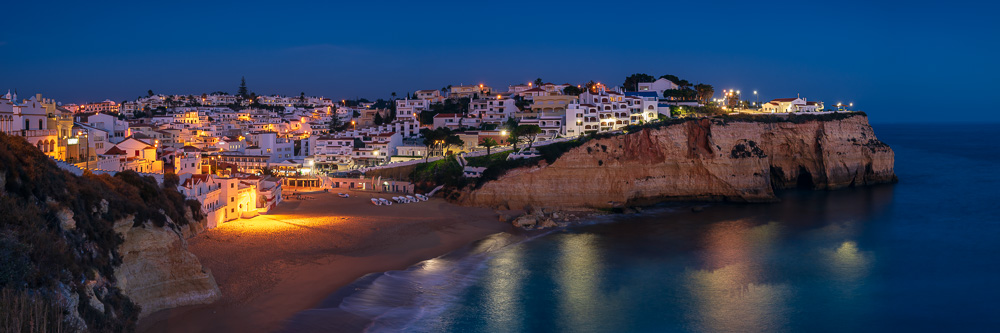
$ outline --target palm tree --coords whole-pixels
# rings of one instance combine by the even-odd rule
[[[397,95],[397,93],[396,92],[392,92],[391,95],[393,100],[395,100]]]
[[[487,155],[491,155],[491,148],[499,145],[498,144],[493,138],[485,138],[480,145],[481,146],[486,148],[487,150]]]

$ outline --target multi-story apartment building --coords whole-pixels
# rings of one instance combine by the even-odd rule
[[[636,96],[627,96],[617,91],[606,91],[602,89],[597,91],[588,91],[580,95],[577,103],[570,104],[566,112],[566,124],[565,135],[570,136],[582,135],[591,132],[617,130],[628,125],[651,121],[657,119],[657,112],[656,101]]]
[[[497,98],[477,99],[470,102],[469,114],[480,119],[484,123],[502,123],[520,111],[518,110],[515,99],[498,97]]]
[[[432,101],[425,99],[417,99],[413,100],[407,99],[402,100],[396,100],[396,117],[400,120],[410,120],[419,119],[419,114],[423,111],[428,109]]]
[[[477,85],[467,85],[451,86],[449,93],[449,98],[462,98],[483,97],[488,96],[492,94],[492,88],[483,84],[479,84]]]
[[[431,103],[436,103],[441,102],[445,99],[440,90],[417,90],[414,94],[414,98],[418,99],[425,100]]]
[[[15,102],[17,96],[8,92],[5,96],[0,97],[0,131],[8,135],[24,137],[29,143],[36,146],[44,153],[54,157],[58,155],[58,136],[57,129],[49,127],[50,123],[45,101],[41,99],[40,95],[33,96],[29,99],[19,103]]]
[[[119,113],[121,105],[113,101],[107,100],[106,101],[94,103],[89,103],[80,105],[79,112],[88,112],[93,113],[102,112]]]

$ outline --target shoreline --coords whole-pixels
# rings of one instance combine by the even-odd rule
[[[228,222],[188,240],[188,249],[197,256],[205,268],[212,271],[222,293],[221,299],[213,304],[187,306],[155,312],[140,320],[137,332],[270,332],[280,329],[285,321],[300,311],[311,309],[343,287],[368,274],[405,269],[426,260],[444,255],[492,234],[512,231],[510,224],[499,222],[494,210],[453,205],[439,198],[417,203],[375,206],[370,203],[366,192],[336,191],[329,193],[307,195],[308,199],[287,201],[270,213],[250,219]],[[339,198],[334,192],[350,192],[352,198]]]

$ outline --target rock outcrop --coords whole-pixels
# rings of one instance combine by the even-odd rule
[[[134,227],[131,218],[115,223],[115,230],[123,236],[124,242],[119,249],[122,256],[122,264],[114,271],[117,284],[123,293],[142,308],[140,318],[159,310],[185,305],[206,304],[218,300],[220,292],[212,274],[203,267],[197,257],[186,249],[186,242],[183,234],[168,227],[157,227],[149,225]]]
[[[74,175],[60,168],[57,163],[23,138],[0,134],[0,214],[3,218],[0,228],[0,284],[15,286],[22,296],[14,295],[14,300],[34,303],[43,308],[59,308],[34,321],[25,321],[24,327],[12,327],[13,331],[62,331],[68,326],[74,330],[98,332],[133,332],[140,313],[145,315],[162,308],[209,302],[219,297],[219,291],[210,273],[204,270],[197,258],[185,249],[185,238],[204,229],[204,217],[190,209],[202,207],[199,201],[187,199],[177,188],[179,177],[166,174],[161,181],[130,171],[97,175],[89,173]],[[37,327],[41,322],[48,327]]]
[[[531,205],[567,208],[610,208],[638,205],[667,200],[694,200],[748,202],[763,202],[776,200],[774,189],[792,188],[831,189],[894,182],[894,155],[891,148],[877,140],[865,114],[857,114],[830,120],[816,119],[805,121],[759,121],[743,119],[698,119],[658,128],[649,128],[626,134],[591,140],[565,153],[552,163],[510,170],[503,176],[461,196],[460,202],[467,205],[515,208]]]

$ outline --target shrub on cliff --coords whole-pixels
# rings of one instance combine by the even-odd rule
[[[112,284],[98,297],[105,307],[103,312],[93,308],[84,300],[77,310],[90,330],[98,331],[131,331],[138,316],[138,308],[114,286],[114,268],[122,263],[122,257],[118,250],[124,239],[114,230],[114,222],[130,215],[136,216],[135,226],[149,220],[161,227],[168,216],[178,224],[186,224],[185,210],[192,206],[174,186],[160,187],[153,178],[140,176],[133,172],[121,172],[114,176],[86,174],[82,176],[75,176],[59,168],[53,161],[23,139],[0,134],[0,217],[0,282],[0,290],[28,292],[49,297],[58,294],[58,286],[64,285],[80,295],[87,287],[85,280]]]

